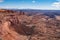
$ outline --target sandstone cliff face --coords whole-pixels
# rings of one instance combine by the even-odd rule
[[[42,15],[37,15],[29,16],[24,14],[20,14],[20,15],[15,13],[13,14],[9,14],[11,13],[7,14],[0,14],[1,15],[0,20],[0,40],[60,40],[60,21],[53,18],[49,18],[48,16]],[[23,12],[22,11],[22,13],[23,13]]]

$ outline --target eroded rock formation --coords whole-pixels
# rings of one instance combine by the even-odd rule
[[[0,40],[60,40],[60,21],[55,19],[56,18],[51,18],[47,16],[40,14],[42,15],[37,15],[29,16],[24,14],[20,15],[22,14],[18,15],[18,13],[16,16],[16,12],[15,14],[0,14],[1,15],[0,20]]]

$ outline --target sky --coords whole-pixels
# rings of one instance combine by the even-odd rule
[[[0,0],[0,8],[3,9],[1,8],[6,9],[36,9],[49,10],[60,10],[60,0]]]

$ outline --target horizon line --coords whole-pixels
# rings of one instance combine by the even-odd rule
[[[1,9],[13,9],[24,10],[60,10],[60,9],[38,9],[26,8],[0,8]]]

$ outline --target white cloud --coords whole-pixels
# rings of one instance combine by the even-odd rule
[[[58,8],[60,8],[60,2],[56,2],[52,3],[52,6]]]
[[[60,0],[56,0],[56,2],[53,2],[51,6],[55,8],[56,8],[60,9]]]
[[[3,2],[5,0],[0,0],[0,2]]]
[[[37,1],[33,0],[32,1],[32,3],[35,3]]]

